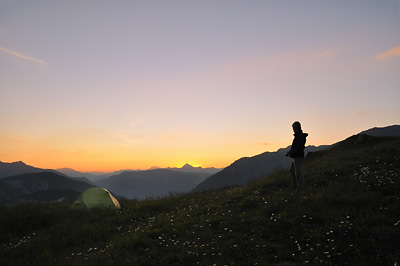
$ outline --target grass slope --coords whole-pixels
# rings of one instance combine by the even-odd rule
[[[0,206],[0,265],[278,265],[290,261],[300,265],[393,265],[400,260],[400,195],[400,138],[377,138],[365,136],[354,136],[327,151],[310,154],[305,161],[306,188],[292,190],[287,171],[280,171],[245,186],[217,191],[172,196],[162,199],[141,201],[127,200],[121,202],[122,209],[117,211],[105,210],[70,210],[69,205],[57,204]]]

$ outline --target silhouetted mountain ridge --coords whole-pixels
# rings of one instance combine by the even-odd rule
[[[393,126],[381,127],[375,127],[361,132],[358,134],[364,134],[372,136],[381,137],[396,136],[400,136],[400,125],[391,125]]]
[[[93,182],[96,182],[100,180],[108,178],[112,176],[118,175],[124,172],[129,171],[145,171],[158,169],[175,170],[175,171],[188,172],[197,173],[195,172],[201,173],[214,174],[218,172],[223,169],[213,168],[215,167],[206,168],[198,167],[194,167],[189,164],[185,164],[182,168],[175,168],[167,167],[169,168],[152,167],[151,169],[145,170],[138,170],[140,169],[135,170],[129,169],[121,170],[109,173],[100,173],[94,174],[86,172],[80,172],[70,168],[64,168],[56,169],[56,171],[60,172],[67,175],[71,177],[84,177]]]
[[[251,157],[244,157],[239,159],[221,171],[213,175],[194,188],[193,192],[197,192],[207,190],[219,189],[221,188],[238,185],[243,185],[247,183],[251,180],[263,177],[274,171],[288,166],[291,159],[285,156],[286,152],[291,148],[289,147],[279,149],[275,152],[267,152]],[[317,147],[313,146],[307,146],[305,150],[306,153],[314,151],[326,149],[329,146],[321,146]]]
[[[64,173],[51,169],[44,169],[31,166],[26,164],[21,161],[17,161],[19,162],[14,162],[10,163],[0,162],[0,179],[2,178],[19,175],[21,174],[34,173],[38,173],[49,172],[54,173],[61,176],[67,177],[74,180],[81,181],[85,182],[89,184],[94,185],[94,183],[93,183],[81,175],[79,176],[70,176]]]
[[[63,174],[51,169],[43,169],[34,167],[26,164],[21,161],[9,163],[1,162],[0,160],[0,178],[1,178],[18,175],[21,174],[30,173],[51,172],[61,175],[65,175]]]
[[[194,167],[191,165],[187,163],[185,165],[180,168],[172,168],[168,167],[163,169],[170,170],[179,171],[183,172],[200,173],[210,174],[214,174],[222,170],[223,169],[220,169],[212,167],[208,168],[204,168],[200,166],[198,167]]]

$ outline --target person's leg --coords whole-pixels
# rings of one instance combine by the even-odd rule
[[[296,158],[292,161],[294,161],[294,165],[296,178],[298,183],[298,186],[304,186],[304,181],[303,166],[302,168],[303,162],[303,158]]]
[[[298,187],[298,182],[296,176],[295,164],[295,160],[293,158],[289,168],[289,171],[292,178],[292,186],[294,187]]]

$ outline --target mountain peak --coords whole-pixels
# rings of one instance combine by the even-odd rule
[[[187,163],[183,166],[182,165],[182,169],[193,169],[194,167]]]

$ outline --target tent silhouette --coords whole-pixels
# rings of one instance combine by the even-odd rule
[[[116,198],[112,196],[112,194],[106,189],[98,187],[95,187],[85,190],[72,204],[73,207],[82,208],[95,208],[93,207],[102,208],[106,208],[119,209],[120,205]]]

